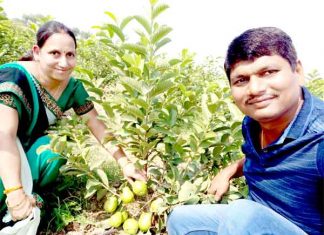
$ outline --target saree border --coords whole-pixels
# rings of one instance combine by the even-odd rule
[[[36,88],[32,79],[32,75],[20,64],[15,62],[12,63],[8,63],[0,66],[0,69],[5,68],[15,68],[21,71],[26,75],[27,81],[28,81],[32,96],[32,99],[37,102],[32,102],[34,103],[33,108],[31,115],[31,123],[27,130],[27,134],[30,135],[32,132],[36,124],[38,116],[39,108],[39,104],[37,101],[38,99],[38,94]]]
[[[53,112],[58,119],[62,117],[64,113],[63,112],[59,106],[56,102],[48,93],[39,83],[36,79],[32,78],[37,89],[40,95],[41,99],[46,106]]]
[[[32,112],[31,106],[23,92],[19,86],[14,83],[10,82],[4,82],[0,84],[0,92],[11,92],[18,96],[20,98],[28,113],[28,115],[31,115],[31,110]]]

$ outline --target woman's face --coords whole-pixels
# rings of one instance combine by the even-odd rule
[[[55,33],[49,37],[41,48],[34,46],[33,51],[35,60],[39,62],[40,68],[41,76],[46,76],[47,79],[52,79],[56,81],[63,81],[69,78],[74,69],[76,65],[76,52],[75,43],[73,39],[69,34],[63,33]]]

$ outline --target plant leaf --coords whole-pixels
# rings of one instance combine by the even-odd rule
[[[133,16],[129,16],[125,18],[122,20],[122,21],[120,25],[120,29],[124,29],[130,21],[131,21],[135,18]]]
[[[172,41],[171,40],[170,38],[165,38],[163,39],[156,44],[155,51],[156,51],[163,46]]]
[[[163,26],[161,27],[152,35],[151,42],[152,44],[156,44],[159,41],[165,36],[172,31],[172,28],[171,28],[167,26]]]
[[[127,112],[139,119],[142,120],[144,119],[144,114],[136,107],[130,105],[126,107],[125,106],[125,110],[127,110]]]
[[[135,90],[141,94],[143,94],[142,86],[141,82],[138,81],[129,77],[123,77],[119,80],[121,80],[123,86],[125,87],[128,86],[126,87],[133,89],[131,90]]]
[[[146,48],[143,46],[138,44],[124,43],[121,47],[122,49],[126,49],[141,55],[145,56],[147,55]]]
[[[109,187],[109,181],[107,176],[105,172],[101,169],[97,169],[97,174],[99,177],[101,181],[105,186]]]
[[[160,4],[155,7],[154,8],[152,12],[152,19],[154,19],[163,12],[170,7],[166,4],[162,4],[164,3]]]
[[[89,90],[88,91],[92,92],[96,94],[101,97],[103,96],[103,90],[101,88],[91,87],[87,89]]]
[[[148,97],[152,99],[153,98],[162,93],[170,89],[170,88],[175,84],[169,80],[163,80],[165,81],[160,81],[157,85],[152,88],[148,94]]]
[[[141,24],[148,34],[151,34],[152,30],[151,32],[151,26],[148,20],[142,16],[138,15],[137,15],[133,17],[135,18],[134,19],[140,24]]]
[[[116,34],[121,40],[121,41],[125,41],[125,37],[122,31],[118,26],[111,24],[107,24],[107,28]]]
[[[117,23],[117,21],[116,16],[111,12],[107,11],[103,12],[108,16],[115,22]]]

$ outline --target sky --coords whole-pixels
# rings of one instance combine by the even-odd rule
[[[173,30],[169,35],[172,41],[164,48],[172,56],[180,55],[181,49],[188,48],[191,52],[195,52],[197,61],[202,60],[207,56],[224,57],[228,46],[232,39],[247,29],[262,26],[273,26],[281,28],[290,35],[295,45],[299,57],[307,74],[315,69],[324,76],[324,29],[323,25],[324,19],[322,0],[297,0],[293,1],[277,0],[268,1],[254,0],[162,0],[158,2],[167,4],[171,7],[159,17],[159,23],[169,25]],[[147,15],[149,11],[149,0],[32,0],[3,0],[2,5],[9,18],[18,18],[25,14],[35,14],[50,15],[72,28],[76,27],[86,31],[93,31],[92,26],[110,22],[109,18],[104,12],[109,11],[114,13],[120,20],[129,15]]]

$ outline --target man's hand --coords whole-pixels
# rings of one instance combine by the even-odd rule
[[[216,175],[213,179],[209,188],[208,191],[209,194],[214,194],[215,196],[215,200],[218,201],[221,199],[224,194],[228,191],[230,184],[230,180],[222,170],[221,172]]]
[[[242,158],[230,165],[225,168],[216,175],[212,181],[210,188],[208,189],[208,193],[216,195],[215,196],[215,198],[218,202],[224,194],[229,190],[230,182],[231,179],[243,176],[243,166],[246,158]]]

